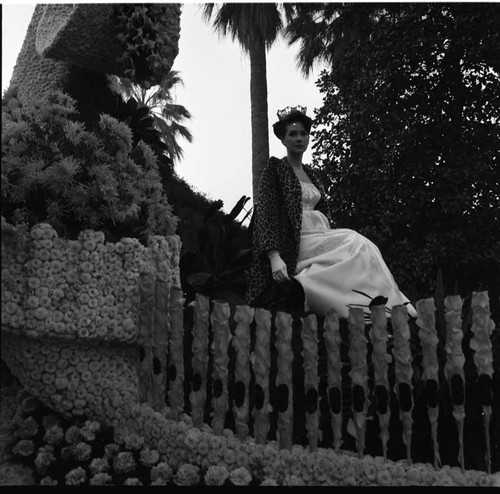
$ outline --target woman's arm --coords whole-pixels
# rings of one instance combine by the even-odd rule
[[[279,182],[276,168],[271,157],[269,163],[263,171],[260,178],[258,201],[255,210],[255,219],[253,235],[254,237],[254,246],[257,254],[274,250],[279,251],[279,235],[278,237],[279,225],[278,211],[279,205]]]
[[[270,262],[272,275],[274,280],[281,283],[281,282],[290,281],[286,264],[282,259],[278,250],[268,250],[267,253]]]
[[[271,158],[270,162],[263,172],[261,178],[259,186],[259,199],[256,210],[256,221],[254,227],[254,231],[256,250],[256,254],[265,256],[269,259],[271,273],[274,280],[281,283],[289,280],[286,264],[281,257],[279,249],[279,238],[278,234],[279,220],[279,176]]]

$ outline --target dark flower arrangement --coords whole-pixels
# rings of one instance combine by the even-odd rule
[[[165,74],[169,72],[173,61],[178,52],[178,42],[180,34],[180,4],[118,4],[114,7],[116,22],[117,38],[124,48],[120,60],[130,66],[125,71],[125,76],[134,83],[139,84],[147,89],[160,83]]]

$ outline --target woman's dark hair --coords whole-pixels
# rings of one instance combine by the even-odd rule
[[[273,130],[276,137],[281,140],[285,137],[286,129],[289,124],[299,122],[303,124],[305,129],[309,134],[312,126],[312,119],[303,113],[298,111],[293,111],[287,115],[287,116],[273,124]]]

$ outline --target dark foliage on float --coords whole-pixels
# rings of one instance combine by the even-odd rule
[[[183,252],[180,259],[181,281],[188,303],[194,299],[196,293],[200,293],[213,299],[224,300],[235,305],[241,305],[245,304],[246,279],[246,272],[250,267],[252,260],[251,233],[243,224],[250,212],[245,213],[242,219],[238,219],[250,197],[242,196],[236,204],[228,214],[224,214],[220,209],[222,205],[221,201],[213,203],[203,219],[200,227],[195,233],[191,247]]]

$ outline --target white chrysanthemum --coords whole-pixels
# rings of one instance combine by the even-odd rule
[[[100,426],[99,422],[93,421],[86,421],[84,425],[82,427],[80,431],[82,437],[85,441],[89,441],[90,442],[95,440],[96,438],[96,433],[100,431]]]
[[[162,462],[155,466],[151,470],[150,476],[152,482],[160,480],[166,483],[170,482],[173,477],[173,472],[171,468],[168,463],[162,461]]]
[[[407,470],[406,474],[407,484],[408,485],[420,485],[422,482],[422,474],[421,469],[416,466],[410,466]]]
[[[236,464],[241,467],[248,467],[249,463],[249,456],[246,450],[242,447],[240,447],[240,448],[236,450]]]
[[[64,268],[64,266],[62,262],[58,259],[54,259],[50,264],[50,271],[54,274],[59,274]],[[64,294],[63,292],[62,295],[60,298],[63,298]]]
[[[86,475],[85,470],[81,467],[77,467],[66,474],[65,479],[66,486],[67,485],[81,485],[85,483],[86,479]]]
[[[38,432],[39,428],[38,424],[33,416],[29,416],[20,423],[18,428],[16,432],[16,437],[22,439],[26,439],[34,437]]]
[[[490,486],[499,488],[500,486],[500,471],[498,472],[496,472],[490,475]]]
[[[232,465],[236,463],[236,451],[232,449],[226,449],[224,452],[223,457],[223,461],[229,465],[231,466]]]
[[[208,441],[206,437],[202,437],[199,441],[197,447],[197,452],[202,456],[203,456],[207,455],[210,450],[209,442]]]
[[[132,453],[130,452],[119,452],[113,460],[113,465],[115,469],[118,473],[129,473],[133,471],[137,466]]]
[[[238,467],[230,472],[229,480],[235,485],[249,485],[252,480],[252,476],[248,470],[244,467]]]
[[[40,279],[35,276],[30,276],[28,279],[28,286],[31,290],[35,290],[40,287],[41,283]]]
[[[142,449],[140,453],[140,460],[139,460],[141,464],[147,467],[152,467],[158,463],[160,458],[160,455],[158,451],[154,449],[152,450],[146,447],[147,448]]]
[[[38,308],[34,310],[34,316],[38,321],[42,321],[46,319],[47,318],[49,314],[48,310],[44,307],[38,307]]]
[[[46,476],[41,479],[39,483],[40,486],[53,486],[58,485],[58,481],[49,476]]]
[[[188,430],[184,438],[184,443],[188,448],[192,450],[196,449],[199,442],[201,438],[201,432],[197,429],[193,428],[193,429]]]
[[[25,457],[31,456],[34,452],[35,451],[35,447],[33,441],[28,439],[22,439],[14,446],[12,451],[14,455]]]
[[[34,256],[35,258],[45,262],[45,261],[49,261],[50,257],[50,252],[48,249],[42,248],[43,249],[36,250],[34,254]]]
[[[114,251],[118,254],[123,254],[125,251],[125,247],[123,243],[123,239],[120,239],[122,240],[114,244]]]
[[[58,425],[53,425],[53,426],[46,430],[43,440],[48,444],[51,445],[56,445],[62,442],[64,438],[64,432],[62,428]]]
[[[217,464],[222,458],[222,453],[219,453],[218,451],[211,449],[210,449],[206,455],[206,457],[210,464]]]
[[[150,485],[153,486],[166,486],[168,483],[164,480],[160,478],[159,478],[150,482]]]
[[[75,271],[67,270],[64,276],[66,281],[69,285],[73,285],[77,283],[78,283],[78,275]]]
[[[134,477],[135,478],[129,478],[124,481],[123,485],[126,486],[142,486],[143,484],[139,479]]]
[[[41,475],[45,475],[47,474],[51,464],[55,459],[53,446],[49,445],[39,448],[39,449],[35,458],[34,463],[36,471]]]
[[[92,454],[92,449],[90,445],[84,442],[80,442],[73,445],[72,450],[73,456],[79,461],[84,462],[90,459]]]
[[[279,485],[275,479],[269,478],[265,478],[260,484],[260,486],[279,486]]]
[[[95,240],[91,238],[87,239],[82,242],[82,249],[90,252],[94,251],[96,248],[97,244]]]
[[[363,472],[367,480],[371,483],[375,482],[376,481],[377,473],[378,469],[374,463],[370,462],[364,465],[364,467]]]
[[[189,486],[198,485],[200,481],[199,468],[196,466],[189,464],[182,464],[178,469],[174,477],[174,484],[181,486]]]
[[[84,284],[88,284],[90,285],[93,280],[93,277],[91,273],[87,272],[82,272],[79,277],[80,281]]]
[[[205,484],[211,486],[222,486],[229,477],[229,472],[227,468],[223,466],[217,465],[211,465],[207,470],[204,477]]]
[[[30,296],[26,299],[25,303],[25,307],[28,309],[34,309],[38,308],[40,304],[39,299],[37,296]],[[5,308],[3,309],[10,313],[15,313],[16,310],[17,312],[17,304],[6,304]],[[10,310],[10,306],[12,306],[13,310]]]
[[[58,310],[53,310],[52,313],[52,319],[55,323],[59,323],[64,321],[64,314],[62,311]]]
[[[124,319],[122,323],[122,327],[125,332],[128,333],[135,333],[136,329],[135,323],[132,318],[128,317],[129,318]]]
[[[105,451],[104,458],[110,460],[108,459],[112,459],[117,456],[117,455],[120,450],[120,446],[118,444],[114,443],[110,443],[110,444],[105,445]]]
[[[303,486],[307,484],[298,476],[293,474],[290,475],[286,475],[284,479],[283,480],[283,485],[286,486]]]
[[[108,473],[104,472],[100,472],[91,477],[89,484],[93,486],[97,486],[110,485],[112,482],[112,478]]]
[[[433,486],[454,486],[454,482],[453,481],[447,473],[440,471],[442,472],[437,472],[438,474],[433,484]]]
[[[486,473],[481,472],[477,481],[477,485],[481,487],[489,487],[493,486],[495,482],[498,482],[498,476],[496,480],[493,476],[485,474]]]
[[[383,486],[390,486],[392,483],[392,477],[390,472],[388,468],[383,468],[378,471],[376,479],[378,485]]]
[[[75,444],[79,442],[80,442],[81,438],[80,428],[75,425],[71,425],[66,431],[65,435],[65,439],[68,444]]]
[[[275,460],[279,453],[277,449],[273,445],[269,444],[268,444],[264,447],[263,452],[263,456],[265,460],[271,462]]]

